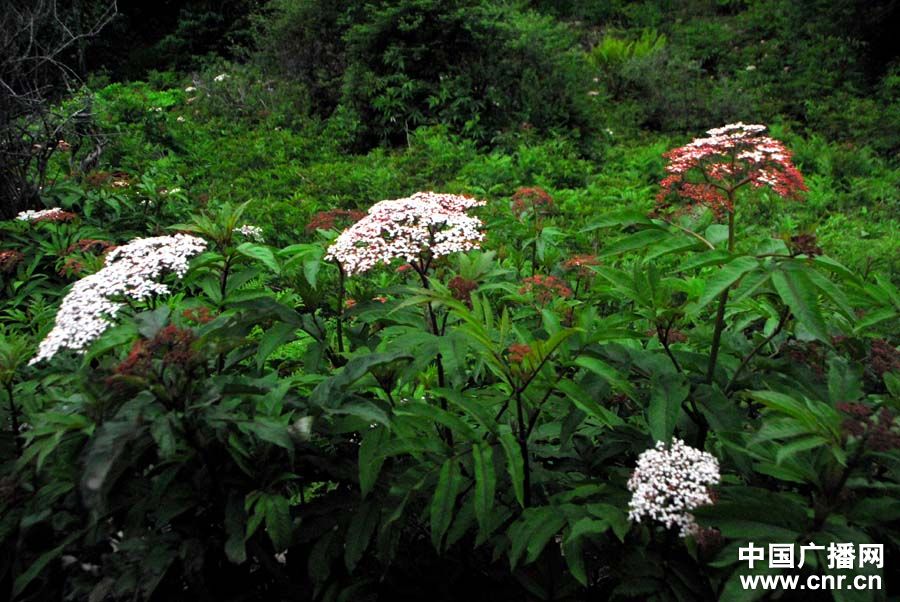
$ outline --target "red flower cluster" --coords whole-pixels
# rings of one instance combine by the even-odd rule
[[[508,349],[508,355],[510,363],[518,364],[522,363],[527,356],[531,353],[531,347],[526,344],[517,343],[509,346]]]
[[[191,322],[202,325],[208,323],[214,319],[214,317],[208,308],[204,306],[185,309],[182,313],[182,317]]]
[[[65,254],[71,254],[75,252],[88,253],[96,254],[105,252],[114,246],[111,242],[97,239],[86,238],[78,241],[68,247]]]
[[[789,249],[792,255],[805,255],[809,257],[815,257],[823,254],[822,248],[817,245],[817,237],[813,234],[807,233],[791,236],[788,242]]]
[[[552,197],[544,189],[537,187],[522,187],[515,192],[512,198],[512,212],[520,219],[524,213],[530,210],[533,214],[537,215],[548,212],[554,205]]]
[[[471,293],[478,287],[478,283],[476,281],[467,279],[460,276],[456,276],[447,284],[454,298],[455,299],[470,305],[471,301]]]
[[[327,230],[333,229],[336,223],[341,223],[346,226],[354,223],[366,216],[365,211],[355,210],[333,209],[316,213],[309,222],[306,227],[307,232],[313,232],[318,229]]]
[[[900,352],[887,341],[883,339],[876,339],[872,341],[869,362],[869,367],[878,377],[883,378],[886,373],[895,372],[900,372]]]
[[[187,367],[194,363],[196,355],[193,349],[195,338],[193,331],[180,328],[174,325],[170,325],[161,329],[153,338],[148,340],[144,339],[136,341],[128,355],[116,368],[115,373],[121,376],[146,376],[150,371],[152,359],[160,357],[164,366],[177,366],[183,368]]]
[[[524,294],[533,294],[536,300],[542,304],[546,304],[558,297],[569,298],[573,295],[572,291],[566,283],[560,279],[553,276],[536,275],[523,280],[523,286],[519,288],[519,293]]]
[[[824,376],[826,369],[826,354],[825,350],[821,344],[815,341],[808,342],[796,341],[790,341],[786,347],[787,354],[791,361],[796,364],[804,364],[818,376]]]
[[[16,267],[20,263],[24,260],[24,256],[21,252],[13,250],[7,250],[3,251],[0,251],[0,273],[11,273]]]
[[[854,402],[837,403],[837,409],[851,417],[843,422],[842,427],[846,434],[865,439],[865,444],[874,451],[887,451],[900,448],[900,435],[894,429],[894,414],[887,408],[882,408],[876,415],[873,408],[862,403]]]
[[[81,276],[85,269],[85,265],[78,257],[67,257],[61,267],[57,271],[58,275],[64,277]]]
[[[654,328],[647,331],[646,334],[649,337],[657,337],[659,341],[665,345],[684,342],[687,340],[687,336],[681,331],[673,328],[666,330],[661,328],[659,329]]]
[[[673,198],[687,201],[689,206],[699,205],[708,207],[718,214],[733,212],[733,192],[747,183],[756,188],[768,187],[784,198],[796,199],[806,188],[802,176],[792,162],[791,154],[781,142],[764,135],[765,126],[736,123],[707,131],[708,137],[695,139],[691,143],[663,154],[669,161],[657,200],[665,209]]]
[[[562,270],[569,272],[575,272],[579,278],[587,277],[592,274],[591,266],[595,266],[599,264],[596,256],[588,254],[582,254],[573,256],[562,263]]]

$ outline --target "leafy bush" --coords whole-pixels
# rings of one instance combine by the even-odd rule
[[[747,177],[715,178],[720,197],[696,188],[734,148],[724,147],[685,170],[675,167],[688,146],[660,158],[661,142],[608,157],[619,170],[581,190],[521,189],[485,204],[452,196],[486,238],[452,239],[471,252],[454,254],[429,242],[445,225],[418,217],[414,252],[393,240],[362,275],[326,259],[326,247],[353,212],[318,215],[304,242],[274,245],[261,241],[251,219],[266,215],[259,207],[216,202],[186,218],[188,200],[175,195],[156,219],[206,242],[184,276],[156,274],[173,294],[132,297],[83,355],[62,352],[48,362],[28,364],[66,284],[103,267],[100,241],[124,242],[102,226],[116,223],[107,184],[74,200],[66,218],[5,222],[0,252],[0,284],[5,292],[0,319],[0,383],[4,402],[2,518],[3,584],[15,599],[77,598],[152,599],[207,595],[227,600],[261,596],[329,600],[416,596],[427,589],[448,600],[487,593],[498,599],[621,598],[728,599],[741,590],[738,546],[792,541],[882,543],[889,558],[896,553],[891,488],[898,486],[900,367],[896,326],[900,303],[895,285],[877,269],[861,274],[826,255],[809,233],[791,232],[781,240],[758,230],[759,211],[802,187],[786,154],[763,140],[774,160],[749,164]],[[316,163],[305,176],[343,191],[347,202],[403,187],[393,176],[422,169],[439,180],[473,177],[496,193],[516,180],[574,186],[587,169],[558,141],[480,157],[471,145],[437,128],[416,131],[408,155],[372,154],[364,171],[360,159]],[[645,471],[679,452],[706,464],[701,495],[667,529],[633,501]],[[666,202],[700,204],[716,211],[646,213],[635,208],[665,172]],[[633,197],[604,199],[625,209],[597,215],[598,192],[617,182]],[[385,230],[359,227],[346,253],[359,253]],[[130,184],[122,194],[159,194],[153,180]],[[798,151],[798,160],[814,165],[816,140]],[[868,567],[892,592],[897,586],[888,570]],[[874,161],[842,172],[856,178],[879,166]],[[825,570],[825,553],[808,561],[816,574]],[[651,487],[638,495],[655,505]]]

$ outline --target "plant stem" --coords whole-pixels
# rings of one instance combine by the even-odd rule
[[[757,345],[748,355],[744,357],[741,363],[724,389],[724,393],[727,395],[734,385],[737,379],[753,357],[755,357],[763,347],[773,340],[783,328],[790,313],[789,308],[785,308],[782,312],[778,323],[772,333]]]
[[[337,306],[337,345],[339,354],[344,352],[343,339],[343,323],[344,305],[345,283],[345,274],[343,268],[340,263],[338,263],[339,275],[339,284]]]
[[[13,397],[13,386],[12,381],[6,383],[5,388],[7,394],[11,421],[12,432],[16,450],[17,457],[22,456],[22,442],[19,436],[20,423],[19,422],[19,413]]]
[[[523,462],[523,474],[524,504],[526,508],[530,506],[531,500],[531,484],[530,465],[527,440],[528,436],[528,432],[525,423],[523,405],[521,392],[517,390],[515,396],[518,426],[518,435],[520,450]]]
[[[724,318],[729,294],[731,286],[727,286],[721,294],[719,298],[719,303],[716,315],[715,325],[708,365],[706,379],[706,384],[712,384],[714,377],[721,341],[721,336],[724,329]],[[733,190],[728,190],[729,205],[733,208],[729,211],[728,218],[728,252],[733,254],[735,245],[733,198]]]

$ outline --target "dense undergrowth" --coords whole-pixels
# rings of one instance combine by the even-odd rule
[[[900,393],[896,67],[878,70],[836,28],[842,18],[825,10],[798,30],[794,3],[596,3],[518,3],[506,12],[492,2],[346,4],[272,2],[253,22],[258,47],[244,61],[188,60],[175,52],[202,20],[195,14],[165,40],[178,71],[153,71],[140,81],[114,82],[98,72],[84,89],[59,101],[63,114],[88,104],[103,146],[100,160],[82,170],[96,136],[72,126],[57,141],[33,212],[0,223],[0,383],[4,429],[0,438],[0,585],[14,600],[435,600],[757,599],[767,592],[742,589],[740,575],[781,573],[762,564],[750,571],[737,550],[750,542],[824,545],[796,574],[874,574],[883,589],[830,592],[838,600],[884,599],[900,590],[895,569],[900,553]],[[882,544],[886,561],[848,571],[831,566],[827,545]],[[765,140],[751,127],[735,146],[719,138],[700,159],[689,142],[727,121],[769,122]],[[655,491],[668,457],[688,458],[671,491]],[[471,61],[422,49],[438,33]],[[692,496],[666,525],[659,510]],[[676,156],[689,157],[686,180],[674,179]],[[385,204],[427,190],[445,193]],[[309,23],[336,35],[316,39]],[[479,89],[481,77],[504,84]],[[361,258],[377,242],[378,257]]]

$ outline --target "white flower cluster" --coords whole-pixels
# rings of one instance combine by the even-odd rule
[[[26,221],[30,222],[41,219],[48,219],[52,221],[56,218],[65,213],[61,208],[52,208],[51,209],[41,210],[28,210],[20,212],[17,216],[16,219],[20,221]]]
[[[158,280],[165,274],[174,272],[180,279],[188,269],[189,259],[206,248],[206,242],[199,238],[183,234],[139,239],[114,249],[108,253],[105,266],[99,271],[76,282],[61,303],[53,329],[40,344],[38,352],[29,363],[34,364],[52,357],[63,348],[82,352],[112,324],[110,320],[125,304],[116,299],[124,298],[140,301],[155,295],[169,294],[169,287]]]
[[[263,232],[261,228],[257,226],[245,224],[238,228],[237,227],[237,232],[246,239],[261,243],[264,242]]]
[[[638,523],[645,518],[657,521],[669,528],[677,525],[680,529],[680,536],[685,537],[695,532],[698,527],[691,511],[700,506],[712,503],[709,487],[718,483],[721,478],[717,459],[709,453],[688,446],[678,439],[674,439],[668,449],[663,442],[657,442],[655,448],[647,450],[640,455],[635,469],[628,483],[628,489],[633,493],[629,506],[629,519]]]
[[[370,208],[366,216],[344,231],[329,248],[325,258],[337,260],[349,275],[365,272],[379,263],[389,263],[396,258],[409,262],[419,261],[426,252],[433,258],[478,248],[484,236],[480,219],[467,215],[466,211],[471,208],[484,205],[484,202],[467,196],[429,192],[419,192],[407,198],[381,201]]]

